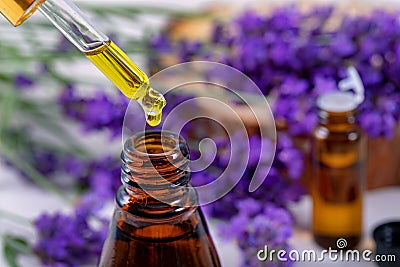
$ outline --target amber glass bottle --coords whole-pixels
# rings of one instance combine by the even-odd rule
[[[312,194],[313,198],[313,232],[315,240],[319,245],[325,248],[329,247],[343,249],[350,249],[355,247],[360,241],[362,234],[362,196],[365,173],[364,169],[365,143],[362,133],[356,123],[355,114],[357,106],[351,93],[336,92],[321,96],[317,102],[319,109],[319,123],[313,134],[312,158],[313,170]],[[338,245],[337,240],[343,238],[345,242]]]
[[[199,206],[195,190],[188,184],[190,179],[189,164],[189,152],[185,140],[178,135],[170,132],[152,131],[133,135],[125,144],[121,155],[122,161],[122,179],[123,185],[119,190],[116,197],[116,207],[108,236],[103,248],[99,266],[115,266],[119,267],[130,266],[164,267],[185,266],[191,267],[202,266],[206,267],[221,266],[201,210]]]

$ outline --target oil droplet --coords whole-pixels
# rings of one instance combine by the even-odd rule
[[[142,99],[141,104],[146,114],[146,120],[149,125],[153,127],[159,125],[161,121],[162,117],[162,111],[166,104],[166,101],[163,95],[157,91],[150,87],[149,87],[146,93]]]
[[[154,127],[160,124],[162,117],[162,112],[158,112],[160,113],[148,113],[146,114],[147,116],[146,120],[149,125],[153,127]]]

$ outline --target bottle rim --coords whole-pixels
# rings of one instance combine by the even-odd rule
[[[169,156],[177,152],[182,152],[181,148],[186,145],[185,139],[178,134],[170,131],[160,130],[151,130],[139,132],[133,135],[125,142],[124,147],[124,151],[131,155],[135,154],[139,156],[145,156],[150,158],[164,156],[162,157]],[[159,138],[160,144],[163,150],[162,152],[158,153],[149,153],[146,149],[145,141],[155,137]],[[145,147],[145,150],[140,149],[139,146]],[[141,144],[138,142],[144,142]]]
[[[356,109],[358,105],[357,101],[354,99],[354,95],[352,93],[346,92],[342,92],[336,91],[338,92],[332,92],[321,95],[317,100],[317,107],[321,110],[323,110],[329,112],[337,113],[348,112]]]

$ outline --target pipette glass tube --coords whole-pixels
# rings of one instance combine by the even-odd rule
[[[145,112],[147,121],[149,125],[154,126],[158,125],[161,120],[162,110],[166,103],[163,95],[150,87],[149,80],[146,74],[117,46],[104,34],[88,22],[82,12],[71,2],[67,0],[47,0],[38,8],[67,38],[71,42],[94,63],[95,66],[105,74],[119,89],[124,95],[139,102]]]

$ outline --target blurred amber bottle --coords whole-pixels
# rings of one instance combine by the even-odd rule
[[[315,241],[322,247],[327,248],[353,249],[359,242],[362,235],[362,218],[363,188],[365,176],[365,138],[356,123],[356,111],[358,103],[354,99],[354,94],[342,92],[327,93],[320,97],[317,102],[319,110],[319,123],[313,134],[312,162],[313,166],[313,181],[312,185],[313,207],[313,232]],[[337,240],[342,238],[347,241],[337,246]]]
[[[107,239],[104,245],[100,262],[100,266],[115,266],[122,267],[126,266],[169,267],[188,266],[192,267],[201,266],[207,267],[220,266],[220,262],[201,210],[198,204],[196,192],[188,183],[190,179],[189,166],[189,152],[185,141],[178,135],[168,132],[152,131],[135,135],[126,142],[121,156],[122,160],[122,180],[124,184],[119,190],[116,197],[117,205]]]

